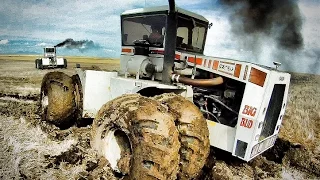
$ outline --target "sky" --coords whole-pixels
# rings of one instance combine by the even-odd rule
[[[85,46],[80,49],[59,48],[57,54],[66,56],[70,55],[104,57],[119,58],[121,49],[120,38],[120,14],[126,10],[137,8],[148,7],[168,4],[168,0],[76,0],[72,1],[60,0],[1,0],[0,7],[0,54],[35,54],[42,55],[42,47],[55,45],[71,37],[74,41],[85,41],[92,42],[87,46]],[[207,18],[213,25],[208,31],[204,54],[211,56],[229,58],[252,62],[273,67],[272,61],[277,61],[282,63],[281,70],[296,72],[320,74],[320,0],[286,0],[286,2],[292,2],[297,5],[301,22],[299,30],[303,39],[302,46],[297,49],[287,49],[279,46],[277,42],[279,39],[279,33],[273,33],[279,29],[277,24],[282,23],[282,17],[276,16],[277,20],[266,29],[252,32],[239,33],[239,26],[240,30],[248,24],[246,20],[240,19],[234,12],[242,8],[243,4],[236,4],[231,6],[224,4],[225,0],[199,0],[195,1],[185,0],[176,0],[176,5],[180,7],[199,14]],[[236,0],[228,0],[232,3]]]

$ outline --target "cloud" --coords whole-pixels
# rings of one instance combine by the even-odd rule
[[[112,49],[105,48],[104,51],[108,53],[112,52],[113,53],[116,51]]]
[[[62,0],[32,0],[28,1],[12,0],[1,0],[0,13],[0,38],[5,39],[10,39],[10,43],[16,37],[37,40],[36,46],[42,46],[53,45],[66,39],[71,38],[80,40],[83,39],[89,39],[100,46],[101,55],[113,54],[115,58],[119,56],[121,43],[120,26],[120,14],[124,11],[129,9],[155,6],[162,5],[168,5],[168,0],[162,0],[143,1],[139,0],[116,0],[112,1],[98,0],[87,1],[87,0],[68,1]],[[319,59],[320,39],[319,29],[320,19],[319,13],[320,3],[316,0],[303,0],[297,1],[303,17],[302,34],[304,41],[304,49],[288,55],[283,51],[279,51],[286,57],[280,57],[279,54],[271,54],[277,47],[273,45],[273,38],[265,38],[257,35],[247,36],[243,36],[243,41],[239,43],[234,38],[232,32],[232,26],[228,18],[228,12],[218,3],[222,0],[200,0],[194,1],[180,0],[176,0],[177,7],[178,6],[205,16],[213,24],[212,28],[208,31],[207,42],[205,48],[205,54],[207,55],[237,59],[259,63],[272,66],[272,61],[292,62],[289,68],[296,70],[301,70],[298,66],[299,59],[303,59],[304,63],[309,66],[319,66],[319,63],[314,63],[313,59]],[[250,46],[248,42],[257,41],[264,42],[265,45],[254,47]],[[63,48],[59,50],[67,54],[71,52],[77,53],[80,51]],[[307,73],[307,67],[302,70]],[[97,49],[94,55],[99,54]],[[0,44],[4,43],[3,39]]]
[[[48,43],[42,42],[37,44],[34,46],[40,47],[42,47],[51,46],[47,44]]]
[[[3,39],[5,40],[0,40],[0,45],[8,44],[9,42],[9,40],[7,39]]]
[[[0,10],[0,21],[5,23],[0,23],[0,30],[1,34],[20,36],[22,34],[27,37],[43,39],[58,40],[62,40],[68,38],[91,39],[100,43],[107,40],[114,40],[115,34],[119,37],[118,33],[120,30],[120,14],[125,10],[147,6],[167,5],[169,1],[165,0],[142,1],[140,0],[116,0],[112,1],[98,0],[89,1],[85,0],[70,1],[58,0],[27,1],[9,0],[2,0]],[[190,6],[205,2],[205,0],[202,0],[198,2],[177,0],[177,5]]]

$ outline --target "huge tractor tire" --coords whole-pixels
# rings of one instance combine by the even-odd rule
[[[70,127],[74,122],[74,115],[76,111],[75,93],[74,95],[75,89],[72,78],[66,74],[61,72],[48,72],[44,77],[42,81],[40,99],[40,109],[41,119],[48,122],[53,124],[63,129]]]
[[[180,145],[178,137],[178,133],[174,123],[174,117],[169,113],[166,108],[157,101],[152,99],[135,94],[136,95],[124,95],[109,102],[101,108],[93,122],[92,129],[92,136],[91,145],[98,153],[98,155],[105,157],[113,170],[124,175],[124,179],[137,180],[146,180],[150,179],[167,180],[173,180],[177,178],[177,173],[179,170],[179,153]]]
[[[44,69],[44,66],[42,62],[42,59],[39,59],[38,62],[38,68],[40,69]]]
[[[38,59],[36,59],[35,62],[35,68],[38,69],[39,69],[38,64]]]
[[[176,126],[179,132],[179,137],[181,145],[180,154],[180,171],[178,174],[179,179],[193,179],[197,177],[201,171],[201,170],[204,165],[209,154],[210,147],[209,138],[209,133],[206,121],[199,109],[191,102],[181,96],[173,94],[164,94],[153,97],[157,100],[169,107],[169,111],[176,117]]]
[[[80,120],[82,120],[83,106],[83,91],[81,81],[79,75],[76,74],[71,77],[72,79],[75,90],[74,91],[75,108],[74,118],[77,125],[81,126],[85,124],[85,123]]]
[[[63,58],[64,62],[63,68],[65,68],[66,70],[67,66],[67,61],[68,60],[64,59]]]

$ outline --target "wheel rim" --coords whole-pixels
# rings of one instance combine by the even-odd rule
[[[130,161],[132,152],[131,144],[129,138],[125,132],[119,129],[114,129],[110,131],[109,131],[106,136],[103,140],[107,145],[105,150],[104,152],[104,156],[108,161],[110,164],[112,169],[116,172],[124,174],[128,174],[130,169],[129,168]]]
[[[45,112],[49,103],[49,100],[47,94],[46,96],[44,92],[42,92],[41,95],[41,110],[42,114],[46,116],[46,113]]]

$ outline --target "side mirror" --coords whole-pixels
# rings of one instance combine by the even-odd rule
[[[273,63],[276,67],[276,69],[279,69],[277,68],[281,66],[281,63],[279,62],[275,62],[275,60]]]
[[[209,23],[208,27],[210,30],[213,24],[212,21],[211,23]]]

